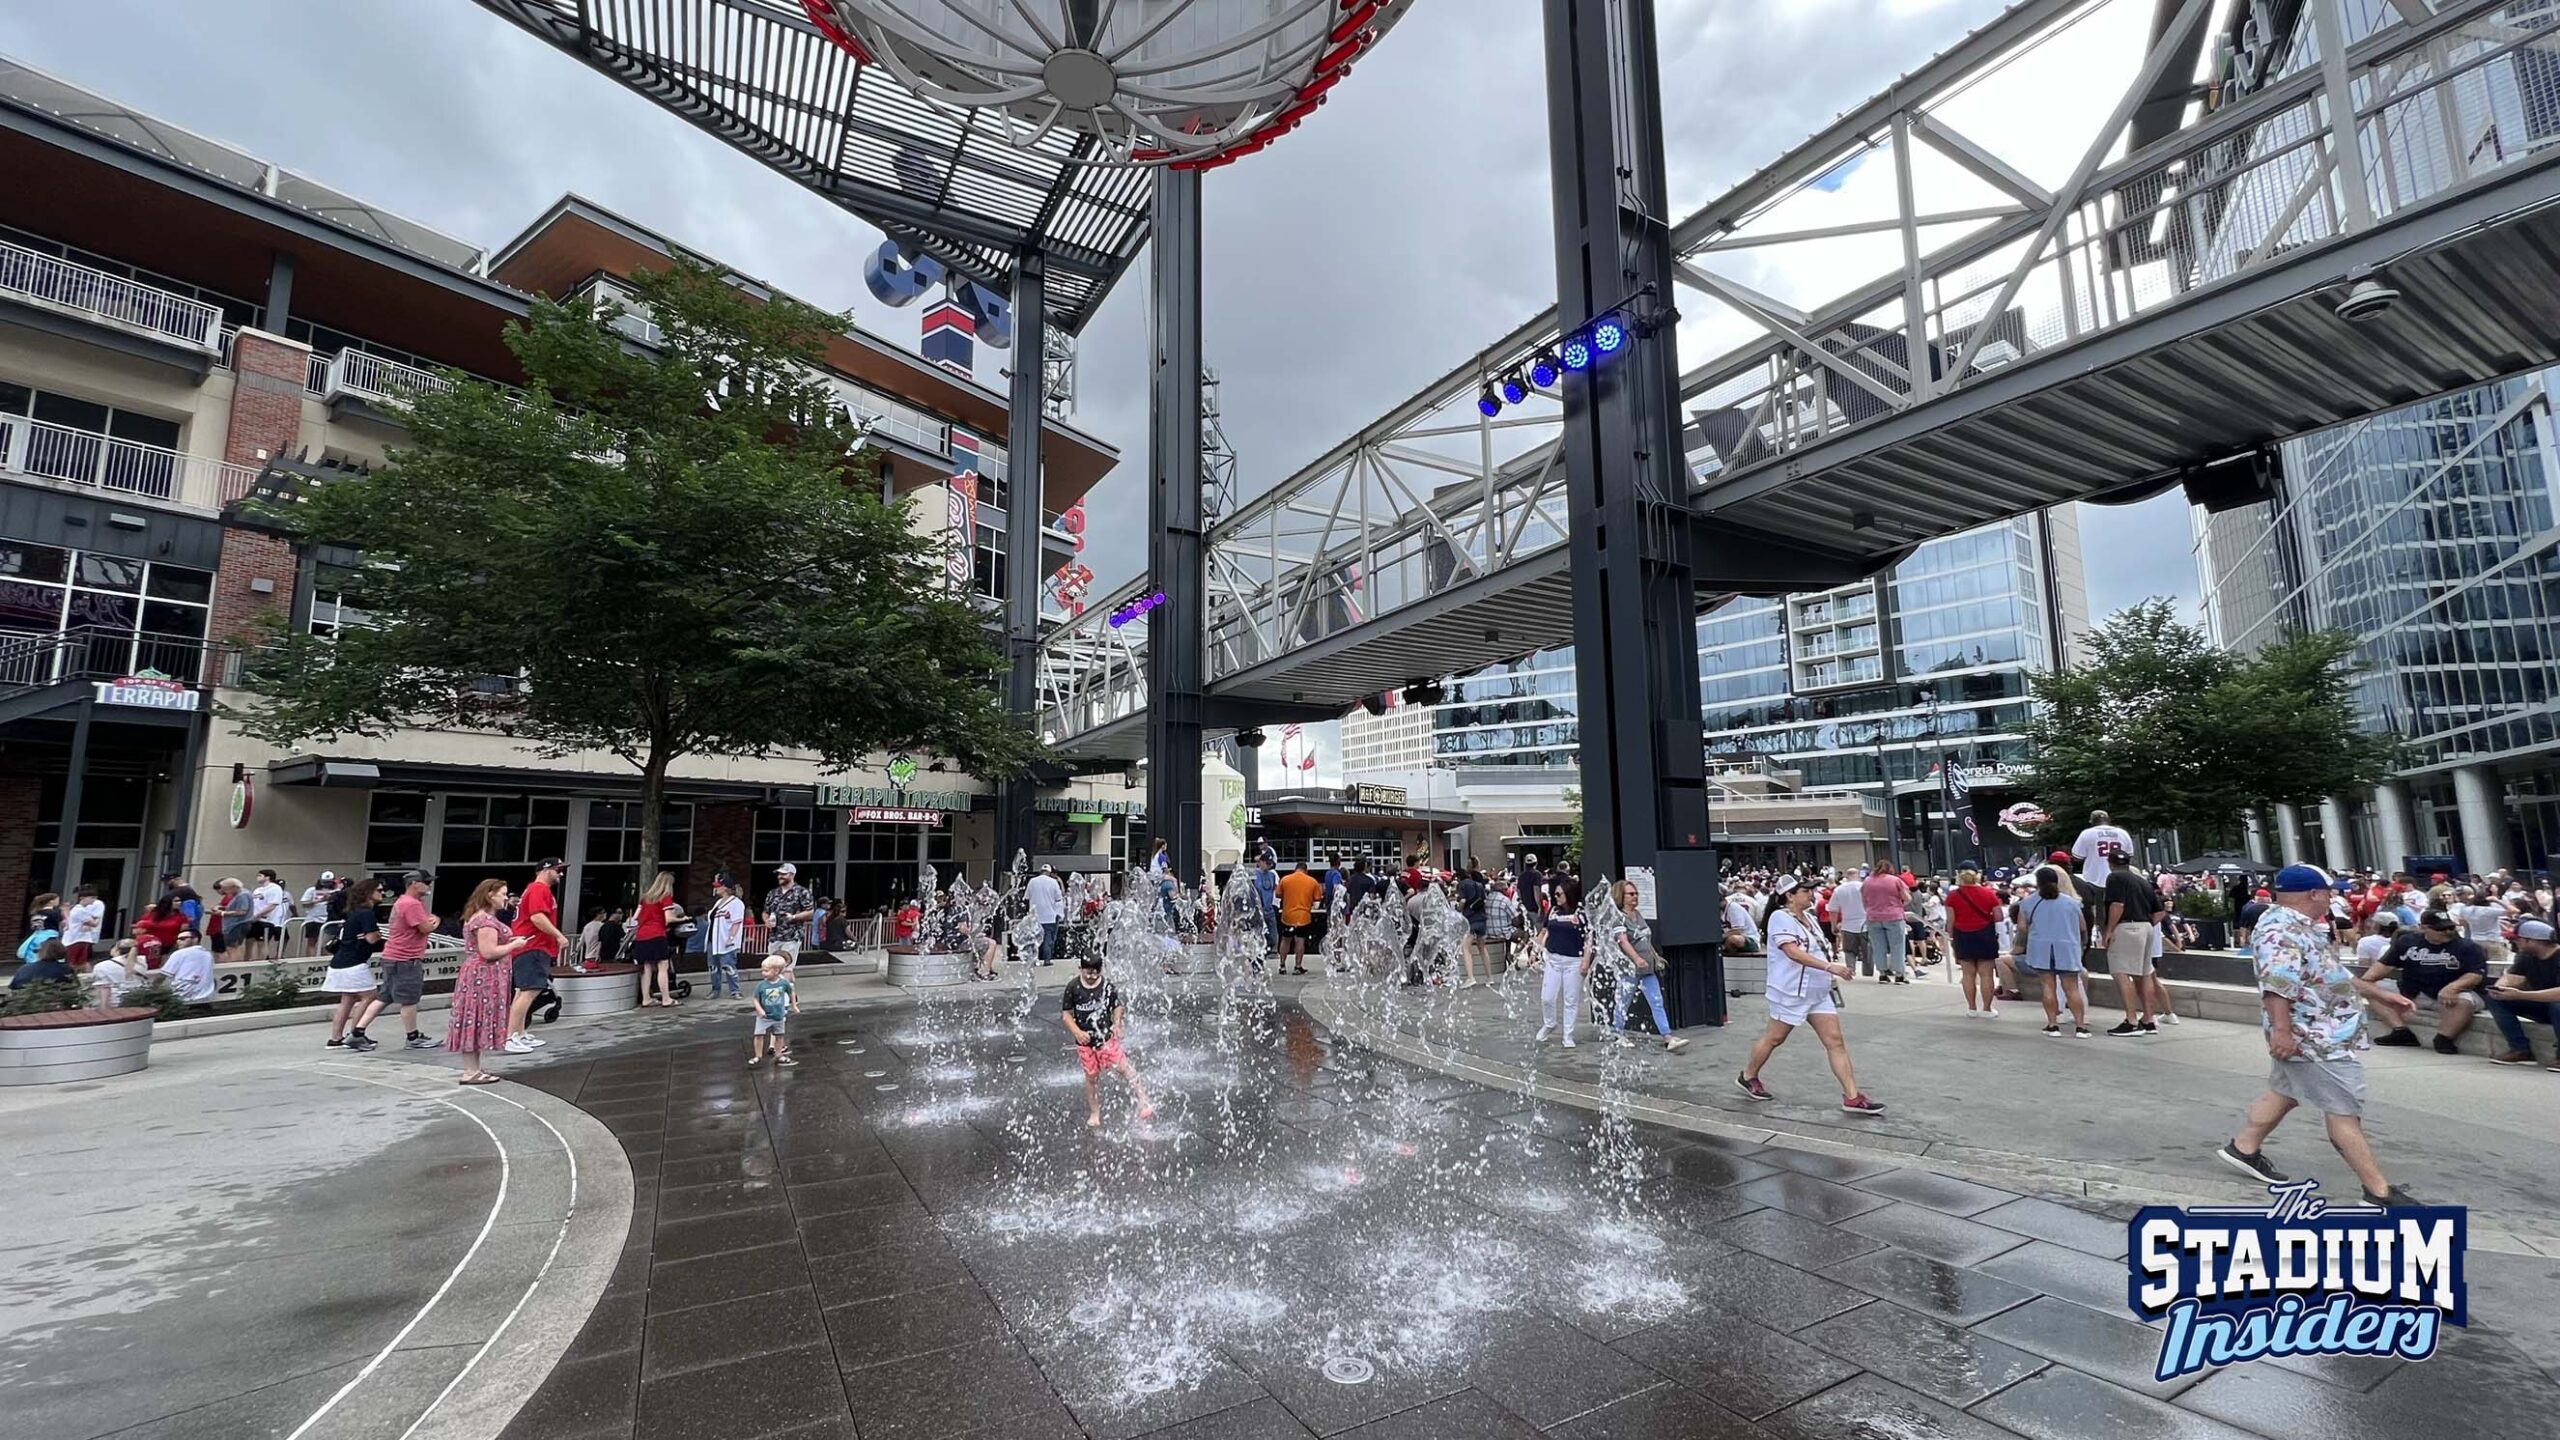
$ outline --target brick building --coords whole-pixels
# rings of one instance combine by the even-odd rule
[[[217,720],[234,639],[268,616],[323,635],[359,623],[332,580],[355,555],[289,543],[240,511],[243,496],[380,464],[402,436],[400,396],[453,368],[505,384],[521,380],[500,331],[538,296],[618,295],[617,280],[690,252],[630,221],[568,196],[494,252],[454,238],[2,58],[0,62],[0,345],[0,908],[15,916],[30,892],[95,883],[121,924],[172,870],[199,884],[272,866],[297,890],[316,874],[434,868],[446,909],[484,875],[521,881],[545,852],[567,856],[572,913],[636,893],[638,775],[611,755],[543,758],[493,733],[414,732],[277,751]],[[762,872],[788,858],[814,888],[864,909],[900,892],[927,858],[984,871],[992,858],[992,788],[920,755],[906,784],[891,782],[888,757],[856,774],[826,774],[812,757],[680,762],[665,822],[663,854],[684,895],[702,896],[713,868]],[[907,500],[920,529],[941,530],[974,510],[972,586],[993,603],[1005,568],[1005,396],[858,330],[829,343],[825,377],[868,429],[888,497]],[[1046,792],[1043,849],[1074,856],[1126,853],[1135,798],[1114,778]],[[1039,504],[1054,518],[1118,463],[1112,446],[1050,421]],[[1044,534],[1043,570],[1063,564],[1072,541],[1053,525]],[[655,341],[645,315],[618,322],[634,345]],[[882,809],[936,812],[932,825],[886,820]]]

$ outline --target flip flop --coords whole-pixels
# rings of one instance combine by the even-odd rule
[[[502,1077],[494,1074],[483,1074],[475,1077],[463,1077],[459,1079],[458,1083],[466,1085],[483,1085],[499,1083]]]

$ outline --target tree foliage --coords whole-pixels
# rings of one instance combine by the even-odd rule
[[[408,444],[375,473],[324,483],[280,517],[303,539],[360,551],[347,598],[366,618],[330,639],[275,633],[248,679],[261,700],[234,716],[249,734],[281,744],[414,727],[498,730],[551,755],[604,749],[643,776],[642,874],[654,867],[666,773],[683,756],[807,750],[840,767],[892,749],[924,749],[986,774],[1018,771],[1036,748],[1022,722],[1002,712],[993,680],[1000,660],[976,613],[947,587],[937,552],[880,493],[872,468],[851,457],[858,436],[812,365],[843,320],[781,298],[758,304],[714,273],[682,264],[631,284],[663,338],[651,352],[629,345],[590,304],[541,302],[506,337],[529,379],[522,398],[465,377],[414,397]]]
[[[2199,628],[2179,622],[2169,600],[2154,599],[2118,613],[2087,636],[2088,657],[2081,665],[2032,677],[2037,710],[2028,727],[2039,798],[2052,819],[2047,839],[2067,840],[2091,809],[2107,809],[2118,823],[2134,829],[2179,829],[2203,844],[2236,840],[2245,811],[2281,804],[2305,805],[2370,786],[2387,774],[2399,748],[2395,739],[2358,729],[2350,693],[2353,639],[2337,631],[2289,636],[2249,659],[2214,646]]]

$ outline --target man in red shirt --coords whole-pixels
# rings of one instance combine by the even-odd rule
[[[535,877],[520,895],[511,935],[527,942],[514,956],[509,1036],[503,1047],[507,1053],[524,1054],[546,1043],[529,1034],[530,1012],[536,997],[548,987],[551,972],[561,956],[564,938],[558,924],[559,910],[554,893],[566,863],[556,857],[539,861]]]

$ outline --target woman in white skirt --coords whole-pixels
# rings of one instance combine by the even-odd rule
[[[1811,883],[1789,875],[1775,884],[1764,926],[1767,967],[1766,996],[1771,1018],[1735,1081],[1750,1099],[1763,1102],[1775,1098],[1758,1077],[1764,1066],[1800,1023],[1811,1025],[1824,1047],[1829,1065],[1842,1091],[1841,1111],[1855,1115],[1879,1115],[1886,1108],[1859,1090],[1838,1018],[1833,980],[1850,978],[1854,967],[1834,959],[1817,922],[1808,915],[1815,893]]]
[[[345,1048],[347,1029],[379,986],[370,957],[381,947],[377,907],[379,883],[369,878],[355,881],[349,892],[344,919],[331,954],[321,990],[337,997],[328,1047]]]

